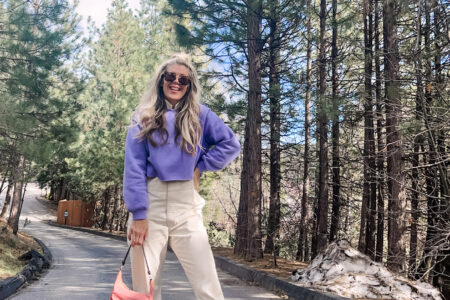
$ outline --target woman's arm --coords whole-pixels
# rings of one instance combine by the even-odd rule
[[[204,138],[210,149],[206,149],[207,152],[201,156],[197,165],[200,172],[209,171],[217,171],[222,169],[238,156],[240,152],[240,144],[232,130],[213,112],[209,108],[206,114],[203,132]]]
[[[133,125],[129,127],[126,140],[125,149],[125,157],[123,183],[123,194],[125,203],[128,209],[133,215],[133,220],[139,220],[146,219],[146,213],[148,205],[148,199],[146,179],[147,166],[148,148],[145,140],[140,140],[135,136],[140,132],[140,127],[135,120]]]

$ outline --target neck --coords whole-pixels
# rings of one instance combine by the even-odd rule
[[[165,100],[167,105],[169,109],[174,109],[178,103],[178,101],[168,100],[167,99]]]

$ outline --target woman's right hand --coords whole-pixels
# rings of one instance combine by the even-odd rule
[[[133,220],[130,226],[128,234],[128,238],[131,242],[131,246],[138,246],[142,245],[147,236],[148,230],[148,223],[147,219],[142,219],[144,220]]]

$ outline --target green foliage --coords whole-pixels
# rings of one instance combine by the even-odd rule
[[[0,34],[0,74],[2,79],[0,83],[0,96],[2,100],[0,107],[0,152],[4,154],[6,165],[21,153],[27,158],[43,164],[51,160],[60,147],[56,145],[74,139],[76,132],[73,127],[73,115],[79,108],[75,100],[77,92],[81,87],[80,81],[74,74],[75,70],[70,67],[68,59],[77,53],[79,45],[77,28],[77,16],[73,14],[73,8],[68,1],[44,1],[33,3],[14,0],[8,0],[1,5],[0,23],[4,25]]]
[[[207,231],[210,245],[214,247],[230,247],[234,246],[235,241],[233,236],[225,231],[225,230],[218,228],[216,223],[214,221],[210,221],[207,227]]]
[[[88,42],[89,51],[79,61],[83,73],[87,76],[85,89],[79,96],[78,101],[83,108],[75,117],[80,126],[80,133],[77,140],[71,143],[69,148],[76,155],[66,155],[63,160],[68,172],[62,172],[63,176],[69,183],[73,192],[84,199],[101,199],[105,189],[113,185],[121,186],[123,174],[124,148],[125,138],[128,126],[131,122],[131,117],[145,88],[146,83],[156,65],[169,53],[168,49],[175,51],[179,49],[174,41],[175,37],[168,30],[170,22],[159,13],[164,5],[163,1],[148,2],[142,0],[140,9],[134,13],[129,9],[125,0],[114,0],[108,11],[106,23],[99,30],[92,24],[91,35],[99,37]]]

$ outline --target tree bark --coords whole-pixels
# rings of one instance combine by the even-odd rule
[[[449,244],[448,231],[449,231],[450,209],[450,195],[449,191],[450,179],[448,176],[448,165],[445,161],[448,156],[446,152],[446,143],[445,138],[448,133],[448,127],[444,130],[441,126],[437,131],[437,153],[440,191],[440,196],[439,200],[440,204],[439,212],[437,240],[444,240],[444,242],[437,242],[438,250],[436,261],[433,272],[433,285],[438,287],[444,295],[450,295],[450,288],[446,282],[448,278],[448,272],[450,265],[450,248],[445,246]],[[444,107],[448,104],[444,98],[445,85],[442,74],[442,63],[441,65],[443,45],[447,42],[445,34],[446,27],[442,18],[440,6],[438,0],[433,0],[434,23],[433,24],[435,40],[434,41],[434,62],[435,82],[434,97],[439,107]],[[443,120],[445,123],[449,120]]]
[[[117,222],[114,229],[116,231],[121,231],[124,226],[123,223],[125,217],[124,204],[122,196],[123,194],[121,185],[118,185],[118,189],[117,194],[118,200],[117,216],[118,214],[117,221]]]
[[[117,214],[117,210],[119,198],[118,191],[118,186],[117,183],[114,187],[113,198],[114,204],[113,202],[113,207],[110,219],[109,230],[111,233],[114,227],[114,223],[118,223],[118,220],[119,218]]]
[[[55,185],[53,181],[51,181],[50,185],[49,200],[54,201],[55,201],[55,196],[54,198],[55,190]]]
[[[308,217],[311,213],[308,209],[310,208],[309,201],[309,184],[310,180],[309,173],[310,139],[310,106],[311,100],[312,78],[312,47],[311,24],[311,0],[307,0],[307,22],[306,26],[307,34],[307,46],[306,61],[307,59],[306,68],[306,79],[305,112],[305,120],[304,124],[305,138],[304,146],[303,165],[304,166],[303,173],[302,189],[301,216],[298,245],[296,257],[297,260],[306,261],[308,258],[308,232],[307,227],[309,223]]]
[[[425,170],[425,176],[427,200],[427,230],[425,243],[421,262],[417,271],[416,276],[428,281],[431,272],[435,263],[435,254],[432,250],[437,233],[437,229],[439,206],[439,194],[438,173],[436,165],[436,154],[435,142],[436,134],[433,125],[433,120],[431,116],[431,107],[434,106],[431,86],[433,81],[432,75],[431,52],[431,40],[430,36],[431,30],[430,9],[430,5],[429,1],[425,1],[424,9],[425,19],[424,35],[425,53],[427,58],[425,62],[425,101],[422,102],[422,114],[427,136],[428,153],[427,162],[428,166]]]
[[[341,204],[340,193],[340,165],[339,142],[340,137],[339,130],[340,126],[339,121],[340,114],[339,107],[338,84],[337,59],[338,54],[337,41],[338,36],[337,29],[337,22],[336,18],[337,10],[337,0],[332,0],[332,48],[331,52],[332,74],[332,97],[333,105],[332,138],[332,190],[333,198],[331,221],[329,240],[330,242],[336,239],[339,230],[340,222],[340,208]]]
[[[386,113],[387,159],[388,194],[389,196],[388,205],[388,258],[387,262],[390,269],[397,272],[405,271],[406,243],[406,226],[405,222],[406,212],[406,202],[403,155],[403,143],[401,131],[399,129],[401,119],[402,107],[400,99],[399,60],[397,29],[397,17],[399,6],[396,0],[385,0],[383,3],[383,8],[384,52],[385,80]]]
[[[320,5],[320,24],[319,47],[319,75],[318,114],[319,147],[319,190],[317,224],[317,248],[314,254],[314,256],[319,252],[326,247],[328,234],[328,170],[329,166],[328,157],[328,122],[326,92],[326,48],[325,33],[326,19],[326,0],[321,0]]]
[[[13,234],[17,234],[20,215],[20,207],[22,199],[22,191],[24,172],[24,156],[20,155],[18,160],[17,167],[13,170],[14,176],[13,174],[14,182],[14,189],[12,201],[10,214],[8,220],[8,224],[13,230]]]
[[[241,180],[240,207],[238,218],[237,241],[235,252],[242,254],[249,261],[263,257],[260,227],[261,193],[262,193],[261,180],[261,57],[262,43],[261,39],[262,5],[262,0],[252,0],[248,2],[247,12],[248,58],[249,79],[248,106],[244,147],[243,170],[247,170],[241,174]],[[245,202],[242,207],[247,207],[247,211],[241,211],[241,202]],[[246,224],[242,224],[242,218],[246,219]],[[239,228],[243,225],[247,228]]]
[[[5,183],[7,180],[9,176],[9,167],[8,165],[6,172],[3,177],[2,180],[2,182],[0,186],[0,193],[4,192],[3,191],[3,188]]]
[[[365,54],[365,91],[364,114],[364,191],[363,200],[366,204],[366,210],[361,212],[365,217],[366,222],[364,235],[363,248],[364,253],[373,259],[375,258],[375,248],[376,204],[376,189],[375,172],[376,168],[375,155],[375,143],[373,119],[372,83],[372,73],[373,67],[372,63],[373,57],[373,9],[372,0],[364,0],[364,32]]]
[[[110,212],[110,201],[112,196],[111,193],[111,187],[108,187],[104,192],[104,200],[102,209],[103,215],[100,227],[102,228],[100,229],[106,230],[107,228]]]
[[[385,189],[384,187],[385,183],[384,160],[385,154],[383,136],[383,121],[384,117],[383,112],[382,85],[380,62],[380,54],[379,21],[380,12],[378,2],[378,0],[375,0],[375,64],[376,82],[375,86],[376,102],[377,127],[376,131],[377,135],[377,158],[376,165],[378,174],[377,179],[377,230],[376,253],[375,259],[377,262],[381,262],[383,258],[384,236],[384,193]]]
[[[269,2],[270,15],[269,24],[270,31],[269,36],[269,88],[270,110],[270,201],[268,222],[267,237],[264,253],[273,253],[275,258],[279,253],[279,249],[277,249],[277,241],[279,237],[280,223],[280,185],[281,179],[280,156],[280,135],[281,125],[280,114],[281,110],[280,87],[280,62],[281,64],[280,54],[279,13],[279,0],[273,0]]]
[[[419,196],[420,192],[419,177],[419,157],[420,145],[423,138],[422,134],[416,134],[413,144],[412,169],[411,174],[411,222],[409,261],[409,265],[408,276],[413,279],[415,275],[417,264],[416,265],[417,253],[418,229],[419,213]],[[417,87],[416,96],[416,106],[415,119],[419,125],[421,121],[422,111],[423,92],[422,77],[421,45],[422,34],[421,25],[422,17],[421,12],[422,4],[421,0],[418,1],[417,32],[415,55],[416,59],[415,63]],[[422,131],[420,127],[419,131]]]
[[[0,216],[0,218],[6,219],[9,215],[11,198],[11,193],[13,185],[13,178],[11,177],[10,176],[6,192],[5,199]]]

